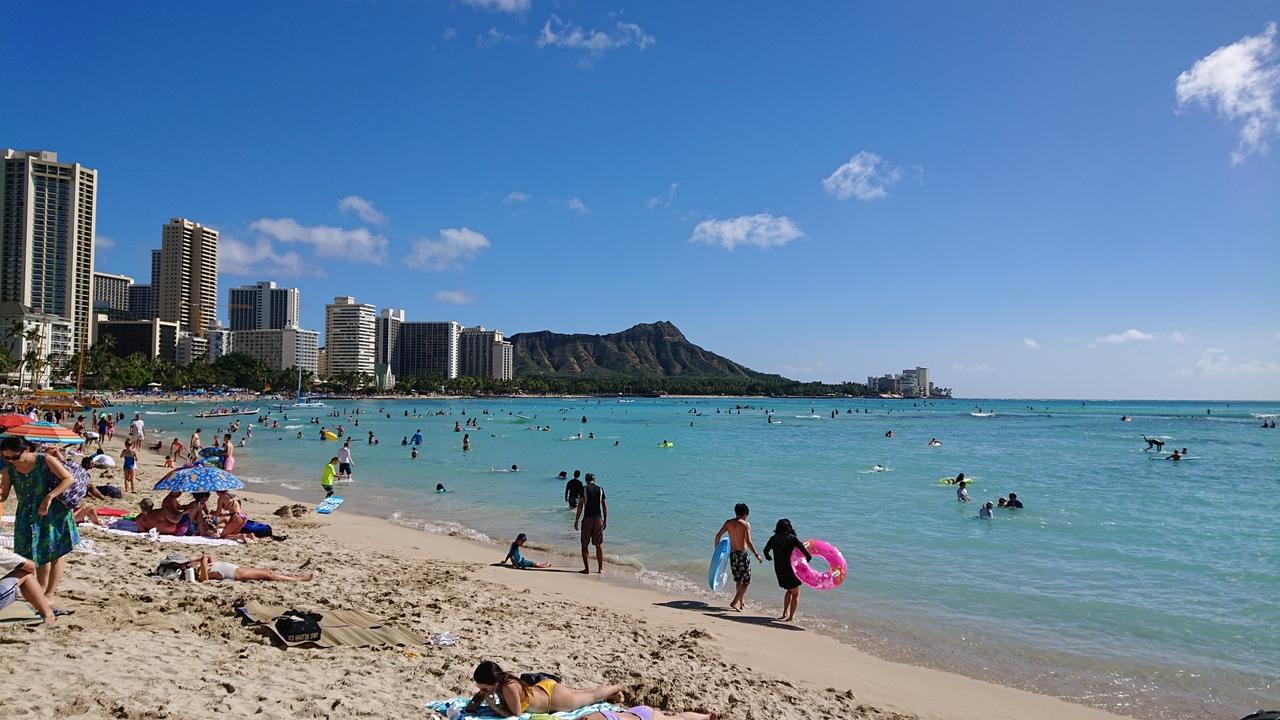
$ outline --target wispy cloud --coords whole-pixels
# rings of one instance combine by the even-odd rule
[[[475,298],[470,292],[463,290],[440,290],[433,295],[437,301],[455,305],[470,304],[474,302]]]
[[[1176,83],[1176,94],[1179,107],[1192,103],[1214,110],[1227,121],[1240,124],[1238,145],[1231,154],[1232,164],[1239,164],[1252,154],[1267,151],[1269,139],[1280,131],[1280,111],[1277,107],[1276,95],[1280,92],[1280,66],[1277,62],[1276,23],[1267,24],[1262,34],[1245,37],[1234,43],[1219,48],[1199,60],[1189,69],[1179,74]]]
[[[512,13],[519,13],[527,11],[532,7],[532,0],[462,0],[462,4],[477,9],[488,11]]]
[[[349,195],[340,199],[338,203],[339,211],[345,214],[354,214],[366,223],[381,225],[387,222],[387,216],[379,211],[372,202],[358,195]]]
[[[233,276],[250,276],[259,277],[263,275],[290,277],[323,276],[323,272],[316,264],[305,261],[300,254],[294,251],[278,252],[267,237],[260,237],[250,244],[224,234],[219,237],[219,271],[223,274]]]
[[[343,259],[355,262],[381,264],[386,261],[388,241],[384,236],[373,233],[366,228],[346,229],[319,225],[305,227],[292,218],[265,218],[252,222],[250,227],[259,233],[274,240],[286,243],[298,243],[310,245],[318,256]]]
[[[1027,337],[1025,337],[1021,340],[1025,347],[1034,350],[1038,350],[1042,347],[1035,339]]]
[[[568,208],[584,216],[590,214],[591,211],[579,197],[575,196],[570,198],[567,204]]]
[[[503,204],[523,203],[529,200],[531,196],[529,194],[519,191],[512,191],[503,199]]]
[[[95,249],[112,249],[117,247],[117,241],[111,236],[100,234],[94,234],[93,242]]]
[[[1171,342],[1181,344],[1186,343],[1188,339],[1184,333],[1179,331],[1174,331],[1167,334],[1167,339]]]
[[[472,260],[482,251],[490,247],[490,242],[485,235],[467,228],[447,228],[441,230],[435,238],[421,238],[413,241],[411,254],[405,260],[410,267],[438,271],[461,267],[464,262]]]
[[[491,27],[486,31],[476,36],[476,46],[482,48],[491,47],[514,39],[513,37],[503,32],[496,27]]]
[[[1094,338],[1093,343],[1098,344],[1123,344],[1133,342],[1143,342],[1155,340],[1155,336],[1151,334],[1135,329],[1129,329],[1119,333],[1112,333],[1107,335]]]
[[[646,202],[647,208],[654,209],[659,207],[670,208],[674,202],[680,186],[679,183],[669,183],[668,191],[665,195],[651,196]]]
[[[839,200],[846,200],[852,198],[862,201],[871,201],[888,197],[888,188],[898,182],[902,176],[901,169],[885,161],[877,154],[866,151],[860,151],[839,167],[828,177],[821,182],[827,194]]]
[[[1197,375],[1212,376],[1235,375],[1265,375],[1280,374],[1280,362],[1264,361],[1255,360],[1242,363],[1234,363],[1226,351],[1220,348],[1211,348],[1202,352],[1199,358],[1191,367],[1178,371],[1178,375]]]
[[[457,37],[458,33],[457,29],[453,27],[445,27],[441,34],[441,40],[447,42],[454,40]]]
[[[712,219],[702,221],[696,225],[690,238],[690,242],[722,247],[732,251],[739,246],[754,246],[762,249],[784,246],[805,236],[799,228],[789,217],[761,213],[722,220]]]
[[[611,31],[593,29],[587,30],[575,24],[565,22],[558,15],[552,14],[542,27],[537,40],[537,47],[556,47],[585,52],[583,64],[588,66],[608,51],[632,47],[642,51],[656,44],[656,39],[634,23],[618,21]]]
[[[998,369],[989,363],[981,363],[972,365],[956,364],[951,366],[952,371],[959,373],[985,373],[994,372]]]

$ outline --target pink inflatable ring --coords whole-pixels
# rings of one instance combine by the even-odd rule
[[[811,555],[823,558],[829,564],[829,571],[819,572],[812,567],[799,549],[793,550],[791,558],[791,567],[796,576],[803,584],[818,590],[828,590],[836,588],[844,581],[847,574],[847,563],[838,549],[829,543],[819,540],[809,539],[802,542]]]

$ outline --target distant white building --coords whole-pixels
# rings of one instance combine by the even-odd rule
[[[73,354],[74,336],[71,322],[60,316],[34,312],[29,308],[17,302],[0,302],[0,351],[7,352],[12,360],[19,365],[18,369],[4,376],[7,384],[40,388],[49,386],[53,369]],[[37,358],[37,367],[33,368],[28,361],[29,357]]]
[[[274,373],[290,368],[300,368],[315,374],[318,369],[318,332],[296,328],[233,331],[231,335],[233,352],[246,354],[261,361]]]
[[[195,359],[207,357],[208,349],[208,342],[206,338],[185,331],[179,332],[175,349],[175,362],[184,365],[190,365]]]

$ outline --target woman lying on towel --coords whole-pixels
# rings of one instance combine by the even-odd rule
[[[467,713],[475,713],[485,704],[501,717],[516,717],[525,713],[546,713],[570,711],[602,701],[622,702],[622,685],[601,686],[585,690],[574,689],[552,679],[543,679],[532,685],[525,683],[519,676],[508,674],[495,662],[486,660],[481,662],[473,674],[473,678],[479,689],[467,707]]]
[[[305,582],[313,579],[314,574],[310,572],[295,576],[281,573],[267,569],[238,566],[227,562],[217,560],[208,555],[203,555],[196,561],[192,561],[177,553],[172,553],[163,560],[162,566],[170,566],[182,569],[191,568],[195,569],[195,579],[200,582],[204,582],[220,580],[239,581]]]

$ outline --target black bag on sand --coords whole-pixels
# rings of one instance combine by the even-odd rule
[[[291,610],[275,619],[275,629],[286,642],[292,643],[320,640],[321,632],[319,621],[323,616],[319,613]]]
[[[1280,720],[1280,711],[1258,711],[1241,719],[1243,720]]]

